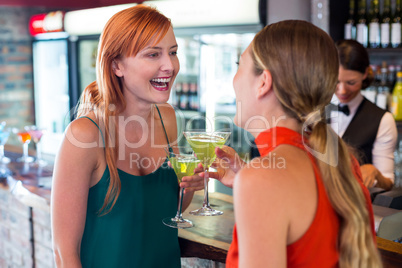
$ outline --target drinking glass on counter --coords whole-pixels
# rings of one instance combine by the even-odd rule
[[[45,132],[45,130],[37,127],[38,126],[33,125],[31,126],[26,126],[25,129],[29,134],[32,140],[35,144],[36,152],[36,159],[34,162],[35,165],[42,166],[46,166],[47,164],[48,163],[44,160],[42,158],[41,142],[40,142],[42,137]]]
[[[212,216],[221,215],[224,213],[214,209],[209,205],[208,190],[209,167],[214,161],[216,157],[215,151],[215,147],[222,147],[230,135],[230,132],[213,132],[213,133],[202,131],[185,131],[184,135],[187,141],[190,145],[199,160],[203,163],[204,171],[204,199],[202,208],[190,212],[190,214],[200,216]]]
[[[31,137],[29,133],[24,129],[22,129],[14,128],[13,131],[18,137],[20,141],[23,145],[23,153],[22,157],[18,158],[17,161],[18,162],[23,162],[28,163],[33,162],[34,158],[28,155],[28,146],[31,141]]]
[[[177,176],[178,182],[180,184],[183,177],[186,176],[190,176],[194,174],[194,170],[200,162],[197,158],[192,155],[176,154],[172,152],[167,152],[170,163],[175,172]],[[175,217],[173,218],[169,217],[162,220],[164,224],[170,227],[177,228],[188,228],[193,227],[192,222],[186,219],[183,219],[182,214],[182,200],[184,188],[180,188],[180,194],[179,198],[178,209]]]
[[[4,163],[5,164],[10,163],[10,158],[6,157],[4,153],[4,146],[6,143],[10,135],[10,130],[6,128],[5,127],[6,123],[4,121],[0,123],[0,163]]]

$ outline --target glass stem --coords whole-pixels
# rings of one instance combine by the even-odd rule
[[[28,157],[28,143],[24,143],[23,146],[23,157],[26,158]]]
[[[209,174],[209,170],[207,165],[205,165],[204,178],[204,198],[203,207],[208,207],[210,206],[209,202],[208,191],[208,182]]]
[[[0,158],[1,160],[4,156],[4,145],[0,145]]]
[[[177,219],[182,219],[182,204],[183,200],[184,188],[181,188],[179,197],[179,201],[178,208],[176,216]]]
[[[42,156],[41,158],[41,145],[39,141],[37,144],[36,142],[36,151],[37,161],[41,160]]]

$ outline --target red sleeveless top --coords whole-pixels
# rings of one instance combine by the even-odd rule
[[[313,165],[317,188],[318,196],[318,202],[316,214],[312,223],[304,235],[297,241],[287,246],[287,267],[338,267],[338,261],[339,255],[337,247],[338,234],[340,221],[328,198],[321,176],[319,168],[314,157],[307,150],[307,145],[303,143],[301,134],[289,129],[281,127],[275,127],[267,130],[259,134],[255,141],[261,156],[265,156],[279,145],[286,144],[295,146],[307,152]],[[371,228],[375,240],[374,219],[369,192],[363,184],[358,162],[353,158],[353,167],[355,175],[361,186],[366,199],[368,211],[369,211]],[[226,264],[226,268],[238,267],[238,260],[239,256],[236,224],[233,231],[233,239],[227,255]]]

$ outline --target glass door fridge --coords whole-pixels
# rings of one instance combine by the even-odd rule
[[[63,133],[70,120],[70,113],[71,105],[70,101],[69,80],[68,49],[68,41],[66,33],[46,33],[39,37],[36,37],[33,43],[33,64],[34,86],[35,120],[36,127],[46,130],[41,141],[43,153],[48,154],[55,155],[61,143]]]

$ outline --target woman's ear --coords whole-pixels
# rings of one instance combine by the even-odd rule
[[[263,97],[270,92],[270,91],[272,87],[272,77],[271,73],[267,70],[264,70],[260,75],[259,80],[260,78],[259,85],[257,91],[257,99],[259,99]]]
[[[368,76],[371,71],[372,74],[372,70],[370,66],[369,65],[366,69],[362,80],[365,80]]]
[[[112,69],[115,75],[119,77],[123,77],[123,74],[120,68],[120,66],[116,60],[113,60],[112,63]]]

